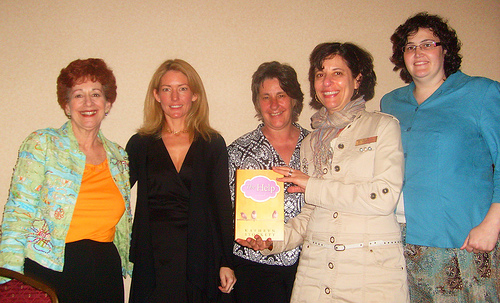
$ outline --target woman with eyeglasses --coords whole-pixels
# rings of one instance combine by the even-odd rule
[[[398,27],[392,36],[393,50],[391,61],[395,64],[394,71],[400,70],[400,76],[408,85],[385,95],[381,102],[382,111],[396,116],[400,121],[405,159],[404,207],[406,236],[405,254],[407,263],[411,302],[441,302],[448,300],[455,302],[499,302],[499,271],[500,255],[498,240],[500,229],[500,173],[497,168],[500,163],[500,83],[486,78],[468,76],[460,71],[461,57],[459,53],[461,45],[454,30],[439,16],[420,12]]]

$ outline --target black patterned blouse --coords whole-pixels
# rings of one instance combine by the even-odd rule
[[[256,129],[240,137],[228,146],[229,162],[229,182],[231,194],[231,198],[234,209],[235,193],[235,175],[236,169],[270,169],[277,166],[289,166],[278,154],[271,144],[264,135],[261,130],[264,124],[260,124]],[[233,252],[235,255],[251,261],[271,265],[290,266],[296,263],[298,259],[300,251],[300,247],[288,251],[273,255],[265,256],[259,252],[239,245],[235,242]],[[285,215],[285,222],[299,214],[304,200],[304,195],[301,193],[288,193],[287,189],[292,183],[285,183],[285,203],[284,207]],[[293,125],[300,130],[299,138],[290,162],[291,169],[300,170],[300,149],[302,141],[310,132],[294,122]]]

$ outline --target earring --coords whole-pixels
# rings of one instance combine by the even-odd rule
[[[105,112],[105,116],[108,116],[108,113],[110,112]]]
[[[71,114],[70,113],[66,113],[67,118],[70,119],[71,119]]]

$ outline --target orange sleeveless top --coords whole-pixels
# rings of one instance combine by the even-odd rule
[[[87,239],[102,242],[112,242],[114,238],[116,224],[118,223],[125,210],[125,205],[124,200],[110,173],[107,160],[98,165],[86,164],[82,179],[82,182],[65,242],[68,243],[80,240]]]

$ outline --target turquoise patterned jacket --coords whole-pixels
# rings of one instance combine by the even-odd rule
[[[4,209],[0,247],[0,266],[23,273],[25,258],[29,258],[48,268],[62,272],[64,264],[65,240],[69,228],[80,187],[87,157],[80,151],[78,143],[73,133],[71,123],[67,122],[59,129],[48,128],[36,131],[29,135],[20,147],[18,158],[12,178],[8,200]],[[116,227],[114,242],[121,257],[123,275],[131,274],[132,266],[128,258],[129,252],[132,217],[130,206],[130,190],[128,160],[127,154],[121,146],[108,140],[99,132],[99,136],[105,148],[112,177],[124,199],[126,210]]]

